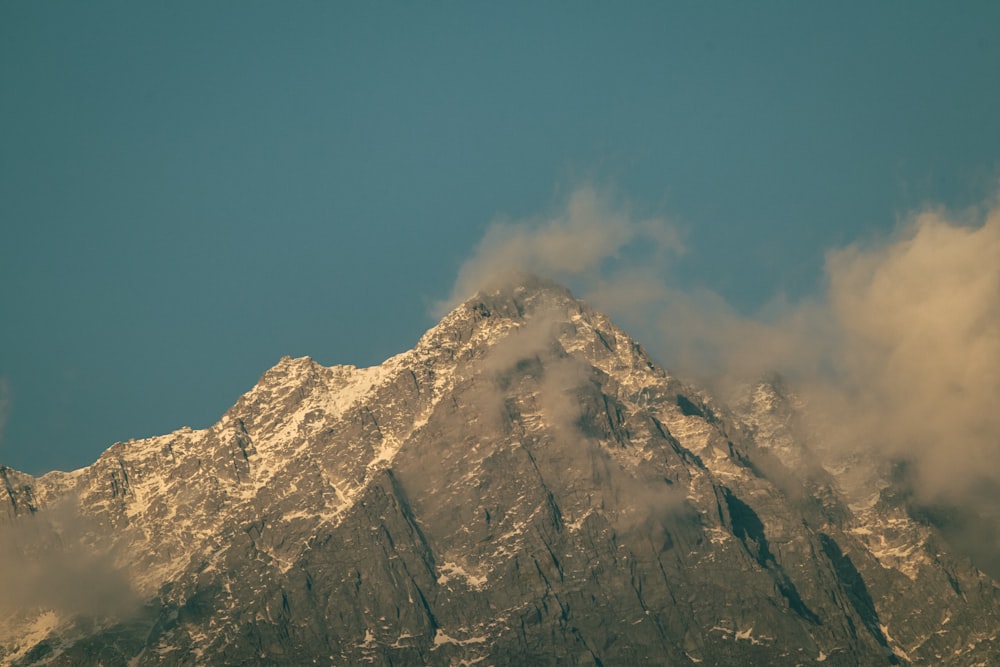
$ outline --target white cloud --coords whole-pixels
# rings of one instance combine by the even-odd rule
[[[930,496],[951,496],[984,476],[1000,482],[1000,330],[1000,208],[994,208],[975,225],[941,211],[924,212],[912,218],[893,241],[876,248],[852,247],[830,253],[827,266],[830,283],[828,304],[840,335],[836,359],[847,412],[838,416],[845,424],[845,438],[869,444],[891,456],[907,458],[917,464],[921,490]]]
[[[438,311],[445,311],[480,290],[493,287],[506,281],[513,273],[527,271],[565,282],[596,278],[607,268],[606,263],[620,257],[627,246],[642,243],[646,256],[660,262],[684,250],[677,229],[661,218],[635,219],[626,206],[615,207],[611,196],[590,187],[583,187],[573,192],[559,211],[552,215],[525,221],[498,220],[493,222],[469,259],[461,266],[455,285],[448,300],[438,306]]]

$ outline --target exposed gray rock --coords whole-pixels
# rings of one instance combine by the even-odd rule
[[[3,664],[100,665],[425,665],[615,665],[986,664],[999,653],[1000,599],[996,582],[953,553],[940,533],[889,498],[863,511],[852,509],[792,426],[796,407],[781,386],[765,383],[735,414],[666,373],[626,334],[558,286],[531,278],[522,286],[479,296],[454,310],[410,351],[373,368],[323,367],[308,359],[282,359],[211,428],[112,445],[90,468],[33,478],[0,468],[0,539],[11,545],[2,564],[8,572],[29,572],[32,560],[43,565],[17,603],[0,606],[0,660]],[[85,562],[73,579],[93,588],[93,603],[81,605],[31,591],[65,561],[59,554]]]

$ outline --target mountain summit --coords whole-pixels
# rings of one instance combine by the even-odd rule
[[[112,445],[91,467],[32,478],[0,467],[0,592],[0,665],[527,665],[768,665],[985,664],[1000,653],[1000,591],[996,582],[950,551],[935,527],[916,521],[888,497],[858,509],[840,495],[835,475],[811,462],[787,423],[796,408],[776,383],[762,383],[734,410],[669,375],[626,333],[558,285],[533,278],[479,295],[457,307],[410,350],[374,367],[321,366],[309,358],[283,358],[212,427]]]

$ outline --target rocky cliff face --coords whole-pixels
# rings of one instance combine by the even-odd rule
[[[0,541],[6,602],[0,602],[0,663],[14,665],[351,665],[364,663],[404,665],[616,665],[987,664],[1000,653],[1000,588],[951,550],[931,523],[916,521],[888,487],[864,506],[851,506],[792,426],[796,407],[779,383],[761,383],[734,412],[671,377],[614,324],[555,285],[529,280],[519,287],[478,296],[452,312],[409,351],[372,368],[322,367],[308,358],[281,360],[211,428],[113,445],[88,469],[33,478],[0,468]]]

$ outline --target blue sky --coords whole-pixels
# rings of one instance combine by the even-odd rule
[[[669,268],[675,286],[713,290],[741,313],[753,313],[779,294],[796,301],[821,291],[826,251],[891,231],[906,212],[932,203],[960,209],[993,197],[1000,174],[1000,4],[983,2],[785,3],[256,3],[5,2],[0,9],[0,463],[34,473],[84,466],[115,441],[210,425],[282,355],[310,355],[322,363],[372,364],[410,347],[431,323],[432,304],[448,296],[460,268],[497,217],[524,218],[549,210],[583,182],[610,188],[640,213],[665,217],[681,230],[687,252]]]

